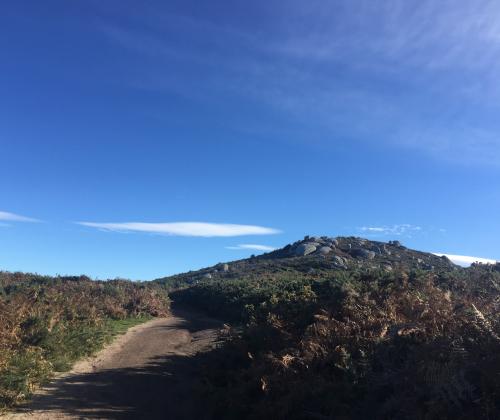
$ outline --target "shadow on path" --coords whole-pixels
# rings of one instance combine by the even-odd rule
[[[35,419],[40,411],[45,413],[46,418],[57,418],[57,415],[68,415],[75,418],[136,419],[211,419],[208,407],[202,396],[199,371],[206,359],[203,353],[214,349],[218,331],[221,326],[220,322],[174,306],[172,317],[167,319],[164,324],[156,324],[146,329],[135,337],[136,343],[127,344],[120,350],[119,361],[125,366],[99,367],[94,373],[72,374],[56,380],[45,388],[46,392],[36,396],[26,409]],[[161,340],[158,346],[162,354],[153,355],[147,353],[145,362],[139,366],[126,366],[126,352],[140,351],[141,340]],[[179,330],[183,335],[184,339],[178,340]]]

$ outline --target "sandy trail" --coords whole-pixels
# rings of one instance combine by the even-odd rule
[[[38,392],[30,402],[16,413],[6,416],[12,419],[193,419],[205,419],[204,404],[197,391],[201,387],[198,372],[200,361],[195,355],[214,349],[222,323],[194,312],[173,308],[171,317],[153,320],[130,329],[125,335],[121,336],[91,359],[78,362],[71,372],[60,377]]]

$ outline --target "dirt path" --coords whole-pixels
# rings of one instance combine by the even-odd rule
[[[203,402],[199,397],[200,380],[197,374],[200,366],[199,357],[194,357],[215,347],[219,329],[223,326],[220,322],[186,310],[174,309],[172,317],[156,319],[131,329],[92,359],[77,363],[71,372],[59,378],[38,393],[27,406],[20,409],[19,413],[7,417],[14,419],[125,419],[206,419]]]

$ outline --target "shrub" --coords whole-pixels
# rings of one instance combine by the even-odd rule
[[[114,320],[135,319],[140,320],[152,316],[160,316],[168,312],[169,302],[167,295],[159,286],[152,284],[146,285],[123,280],[101,281],[93,281],[86,277],[58,277],[54,278],[29,274],[0,272],[0,365],[0,408],[9,406],[27,397],[33,390],[35,386],[48,379],[54,371],[61,371],[69,369],[74,361],[83,356],[91,354],[100,348],[117,330],[110,323]]]
[[[205,373],[205,378],[213,398],[217,418],[272,418],[281,419],[342,418],[459,419],[500,417],[500,324],[498,315],[500,311],[500,273],[486,266],[477,266],[467,270],[437,273],[414,270],[400,270],[389,273],[381,270],[326,271],[314,276],[295,273],[268,273],[242,279],[206,281],[174,293],[175,298],[242,324],[241,334],[236,328],[232,341],[213,354]]]

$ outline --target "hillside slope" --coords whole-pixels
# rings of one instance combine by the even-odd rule
[[[191,305],[233,323],[232,338],[207,361],[204,374],[207,390],[213,397],[214,418],[333,419],[471,419],[492,419],[500,416],[500,265],[475,265],[469,268],[458,267],[445,258],[405,248],[398,242],[381,243],[358,238],[307,238],[268,254],[162,279],[156,281],[173,291],[169,294],[176,301]]]
[[[356,271],[376,270],[380,269],[387,272],[402,270],[420,270],[434,272],[448,272],[459,271],[460,267],[454,264],[447,257],[439,257],[433,254],[414,250],[405,247],[398,241],[385,242],[370,241],[366,239],[353,237],[311,237],[307,236],[303,239],[275,251],[258,256],[229,263],[223,263],[207,268],[158,279],[154,281],[170,288],[176,288],[196,284],[202,281],[220,279],[243,279],[266,274],[283,272],[304,274],[327,275],[332,272],[339,271],[351,272]]]

